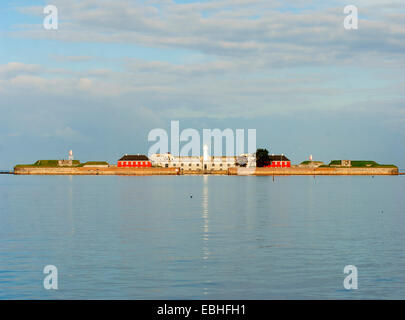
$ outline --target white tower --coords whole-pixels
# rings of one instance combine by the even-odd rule
[[[71,149],[69,152],[69,160],[74,160],[73,152]]]
[[[203,160],[204,162],[208,162],[209,160],[208,147],[209,146],[205,144],[203,147]]]
[[[313,159],[312,153],[309,157],[309,161],[312,161]]]

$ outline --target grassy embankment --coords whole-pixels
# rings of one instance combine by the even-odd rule
[[[324,163],[321,161],[314,161],[306,160],[308,161],[304,161],[299,164],[302,165],[319,165]]]
[[[351,167],[354,168],[396,168],[398,167],[392,164],[380,164],[374,161],[362,160],[352,160],[351,163]],[[319,167],[342,167],[341,164],[341,160],[333,160],[327,165],[323,165]]]
[[[39,167],[44,168],[49,167],[47,168],[66,167],[64,166],[59,166],[58,164],[58,160],[39,160],[32,164],[20,164],[15,166],[15,168],[23,168],[28,167],[26,168],[35,167]],[[82,167],[86,165],[108,165],[108,162],[102,161],[89,161],[81,164],[79,160],[73,160],[72,163],[72,167]]]
[[[109,163],[105,161],[88,161],[88,162],[78,165],[81,166],[87,166],[94,165],[92,166],[97,165],[109,165]]]

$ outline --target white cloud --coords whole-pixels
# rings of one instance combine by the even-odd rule
[[[70,56],[56,55],[52,55],[52,57],[55,61],[62,62],[87,62],[93,60],[93,57],[91,56]]]
[[[69,1],[56,0],[52,3],[58,6],[61,15],[60,30],[50,33],[38,26],[16,33],[20,36],[42,39],[53,39],[71,42],[129,43],[160,48],[180,48],[189,49],[209,55],[230,58],[244,58],[254,65],[258,59],[271,66],[297,65],[356,62],[356,59],[371,51],[379,54],[377,58],[369,61],[370,65],[378,63],[381,55],[389,56],[398,61],[403,61],[405,48],[405,15],[399,11],[394,12],[382,12],[378,6],[384,5],[384,1],[374,1],[370,4],[360,1],[361,11],[359,31],[351,32],[343,29],[343,13],[344,1],[335,1],[328,5],[320,1],[312,1],[311,9],[305,9],[301,1],[290,1],[291,7],[296,6],[301,9],[295,12],[290,10],[279,11],[285,3],[281,1],[234,1],[226,0],[188,3],[160,2],[95,0]],[[391,1],[385,4],[386,9],[392,7],[405,9],[405,3]]]
[[[65,64],[63,68],[48,68],[21,64],[0,66],[0,80],[4,78],[3,89],[16,93],[23,90],[37,94],[48,94],[69,99],[90,99],[94,104],[100,99],[114,99],[117,108],[129,105],[142,106],[161,115],[178,114],[184,116],[232,117],[247,113],[251,117],[303,110],[338,109],[367,99],[377,92],[401,95],[400,90],[387,89],[387,84],[373,85],[380,75],[367,78],[367,70],[384,67],[394,70],[405,66],[405,16],[398,10],[394,12],[388,8],[405,8],[405,4],[394,1],[387,3],[386,11],[377,10],[383,1],[374,1],[370,5],[361,1],[360,29],[354,33],[343,29],[343,1],[322,2],[311,0],[311,9],[307,9],[308,1],[289,1],[288,5],[299,9],[279,11],[287,4],[280,1],[225,0],[179,4],[172,1],[152,1],[96,0],[70,1],[54,0],[60,14],[60,29],[51,33],[42,29],[41,25],[15,33],[20,36],[74,42],[100,42],[107,46],[111,43],[130,43],[159,48],[163,56],[166,48],[189,49],[200,58],[192,62],[169,63],[157,57],[146,60],[127,57],[117,61],[124,63],[114,70],[104,67],[97,58],[85,54],[53,56],[59,63],[95,61],[100,67],[88,70],[72,68]],[[346,84],[348,76],[359,80],[351,90]],[[346,68],[349,74],[336,74],[336,68]],[[30,7],[25,12],[36,13],[37,9]],[[393,84],[398,80],[392,79],[388,83]]]
[[[17,75],[26,74],[36,74],[40,72],[42,68],[38,65],[30,64],[26,64],[18,62],[11,62],[4,65],[0,65],[0,79],[8,79],[13,77]]]

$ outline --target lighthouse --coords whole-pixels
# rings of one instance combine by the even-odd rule
[[[204,162],[208,162],[209,161],[208,146],[206,143],[203,147],[203,160]]]

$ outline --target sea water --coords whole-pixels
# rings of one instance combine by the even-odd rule
[[[248,176],[29,176],[0,175],[0,299],[405,299],[405,176],[316,176],[258,177]],[[58,290],[44,289],[44,267],[50,265],[57,267]],[[346,276],[343,271],[348,264],[357,267],[358,290],[346,290],[343,283]]]

